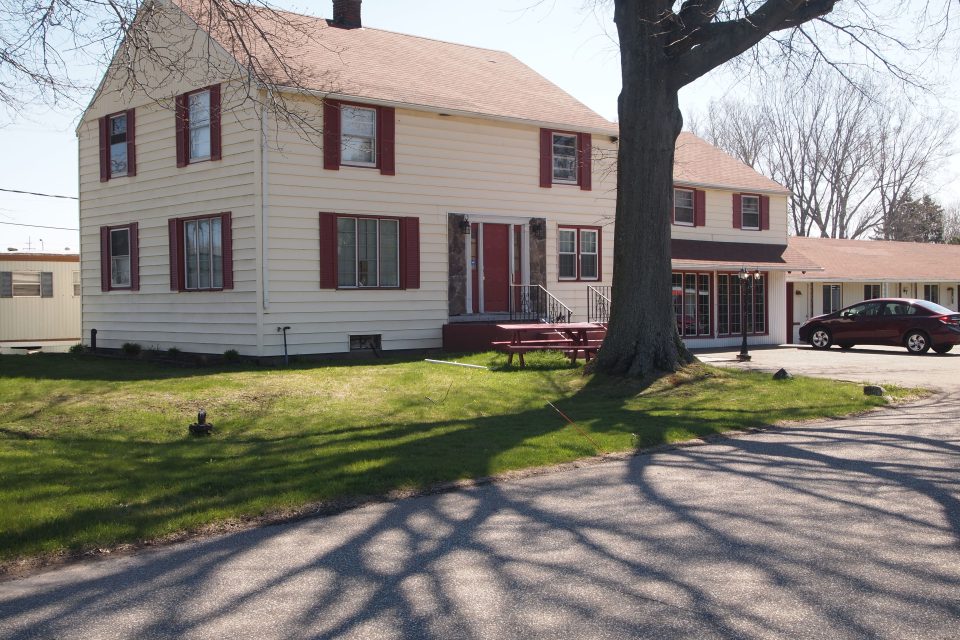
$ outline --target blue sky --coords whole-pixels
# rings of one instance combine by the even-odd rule
[[[616,119],[616,102],[620,87],[619,63],[611,12],[599,14],[586,8],[584,0],[489,0],[482,2],[367,0],[363,3],[363,19],[366,26],[508,51],[608,119]],[[0,128],[0,188],[69,195],[77,194],[77,146],[73,131],[80,113],[80,107],[55,111],[37,108],[29,111],[30,117]],[[0,193],[0,221],[72,228],[78,226],[77,202]],[[716,72],[685,89],[680,95],[684,114],[704,109],[710,99],[749,94],[750,86],[727,73]],[[78,232],[0,225],[0,249],[33,247],[54,250],[78,247]],[[944,171],[942,199],[948,202],[960,199],[960,161]],[[331,0],[306,3],[279,0],[278,4],[298,11],[329,16]],[[960,100],[946,104],[960,114]]]

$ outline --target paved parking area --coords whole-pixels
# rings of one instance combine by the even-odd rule
[[[960,348],[943,355],[934,354],[912,355],[902,348],[886,347],[859,347],[849,350],[834,348],[824,351],[815,350],[806,345],[786,345],[778,347],[750,348],[751,363],[739,363],[736,359],[740,347],[720,350],[694,351],[698,358],[710,364],[773,372],[784,367],[789,373],[853,381],[927,388],[948,392],[960,391]]]

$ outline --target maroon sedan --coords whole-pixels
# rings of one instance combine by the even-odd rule
[[[881,298],[858,303],[835,312],[811,318],[800,327],[799,334],[801,341],[810,343],[815,349],[828,349],[833,343],[846,350],[857,344],[903,346],[911,353],[922,354],[931,348],[937,353],[946,353],[960,342],[960,314],[938,304],[922,300],[890,298]]]

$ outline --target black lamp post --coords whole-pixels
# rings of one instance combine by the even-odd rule
[[[744,266],[741,269],[738,275],[741,281],[740,292],[740,317],[742,340],[740,352],[737,357],[738,361],[743,362],[751,361],[751,357],[748,352],[747,335],[747,326],[745,305],[748,291],[752,292],[751,280],[760,280],[761,275],[759,271],[751,272]]]

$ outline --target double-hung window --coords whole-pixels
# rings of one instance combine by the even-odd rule
[[[591,134],[540,129],[540,187],[550,188],[554,185],[578,185],[581,190],[592,190],[592,138]]]
[[[694,191],[685,189],[674,189],[674,223],[680,225],[691,226],[695,226],[695,214]]]
[[[600,230],[596,228],[572,227],[559,227],[558,232],[558,274],[560,280],[600,280]]]
[[[400,286],[400,219],[357,217],[337,217],[337,260],[338,288],[395,288]]]
[[[109,244],[110,254],[110,288],[128,288],[131,284],[131,274],[130,229],[126,227],[110,230]]]
[[[176,96],[176,122],[177,164],[179,168],[200,161],[221,159],[221,115],[220,84]]]
[[[135,131],[135,109],[125,111],[102,117],[99,122],[100,148],[100,181],[105,182],[114,178],[129,176],[134,176],[136,172],[134,137]]]
[[[742,204],[742,229],[751,230],[759,230],[761,222],[760,219],[760,200],[759,196],[749,195],[743,195],[741,200]]]
[[[170,243],[171,289],[179,291],[216,291],[233,288],[232,229],[231,214],[227,213],[169,220]]]
[[[135,291],[139,289],[138,256],[138,227],[137,222],[120,226],[105,226],[100,228],[101,272],[101,291],[122,290],[131,290]]]
[[[924,284],[924,300],[939,304],[939,284]]]
[[[376,109],[355,106],[343,105],[340,112],[341,118],[341,163],[347,165],[370,167],[377,167],[377,114]]]
[[[381,175],[396,175],[395,147],[396,129],[396,113],[395,108],[377,105],[349,104],[327,98],[323,104],[323,161],[325,170],[339,170],[343,166],[379,169]]]
[[[864,287],[864,295],[863,299],[868,300],[882,297],[881,296],[881,284],[865,284]]]
[[[578,155],[577,135],[553,132],[552,137],[552,178],[554,183],[563,184],[578,184]]]

